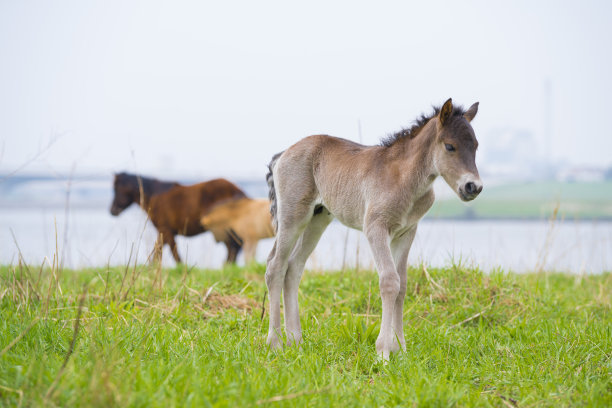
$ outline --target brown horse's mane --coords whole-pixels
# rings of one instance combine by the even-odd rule
[[[117,179],[128,184],[138,192],[140,189],[139,178],[142,184],[142,189],[145,195],[149,197],[152,195],[161,193],[171,189],[172,188],[179,185],[179,183],[171,181],[163,181],[153,178],[123,172],[116,175]]]
[[[429,114],[430,115],[423,114],[415,120],[413,124],[408,128],[403,128],[399,131],[389,135],[381,139],[381,146],[389,147],[399,140],[410,139],[414,139],[429,121],[431,119],[437,116],[440,112],[442,106],[433,106],[433,113]],[[453,106],[453,111],[451,117],[463,115],[465,111],[462,106]]]

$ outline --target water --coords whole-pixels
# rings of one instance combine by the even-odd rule
[[[424,263],[431,266],[447,266],[453,262],[476,266],[486,271],[498,268],[520,272],[534,271],[539,268],[574,273],[598,273],[612,270],[612,222],[560,221],[553,224],[545,221],[483,221],[431,220],[425,219],[420,224],[409,258],[411,264]],[[64,209],[6,208],[0,209],[0,264],[17,264],[19,255],[19,248],[25,261],[32,264],[39,264],[53,259],[54,254],[59,254],[66,267],[75,268],[110,265],[124,265],[129,261],[146,262],[156,238],[156,233],[139,207],[131,207],[118,217],[112,217],[106,208],[93,208],[71,209],[66,218]],[[349,229],[334,221],[327,229],[306,267],[317,269],[338,269],[348,267],[372,268],[374,264],[369,247],[362,233]],[[187,264],[202,267],[219,268],[227,255],[224,245],[215,243],[210,233],[191,238],[177,237],[178,249]],[[257,253],[257,261],[264,262],[273,242],[269,239],[260,241]],[[163,264],[167,266],[175,265],[169,251],[165,247]]]

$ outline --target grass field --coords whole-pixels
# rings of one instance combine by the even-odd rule
[[[557,208],[560,217],[571,219],[612,219],[612,180],[603,182],[577,183],[542,182],[519,183],[495,186],[485,186],[479,197],[468,204],[463,203],[455,197],[436,201],[428,214],[430,218],[486,218],[545,219],[550,217]]]
[[[50,268],[0,267],[0,406],[132,406],[143,407],[340,406],[344,407],[445,406],[531,407],[536,406],[612,406],[612,274],[573,276],[557,274],[487,274],[457,266],[425,272],[423,268],[409,269],[409,286],[404,315],[407,352],[393,356],[387,365],[377,359],[374,343],[378,330],[380,307],[376,274],[370,271],[322,273],[306,272],[300,288],[301,317],[305,340],[301,349],[289,348],[279,352],[269,351],[265,344],[268,319],[263,303],[265,288],[262,266],[216,270],[178,269],[160,270],[148,266],[72,271]]]

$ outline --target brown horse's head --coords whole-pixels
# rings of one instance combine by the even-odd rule
[[[120,173],[114,175],[114,198],[109,212],[114,216],[118,215],[133,203],[139,201],[139,188],[134,176],[124,173]]]
[[[452,100],[448,99],[439,111],[437,126],[437,135],[434,148],[434,164],[438,172],[463,201],[473,200],[482,190],[483,186],[475,162],[475,155],[478,144],[475,134],[470,122],[476,115],[478,108],[478,102],[473,104],[467,111],[453,107]]]

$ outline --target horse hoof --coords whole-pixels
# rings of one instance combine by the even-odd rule
[[[277,350],[282,348],[282,344],[275,332],[274,334],[272,334],[268,335],[267,341],[267,345],[273,350]]]
[[[387,351],[380,351],[382,352],[377,352],[377,360],[385,365],[387,365],[389,362],[389,357],[390,353]]]
[[[295,345],[299,347],[301,347],[302,340],[302,336],[301,333],[299,334],[295,335],[288,335],[287,337],[286,345],[289,347],[291,347]]]

